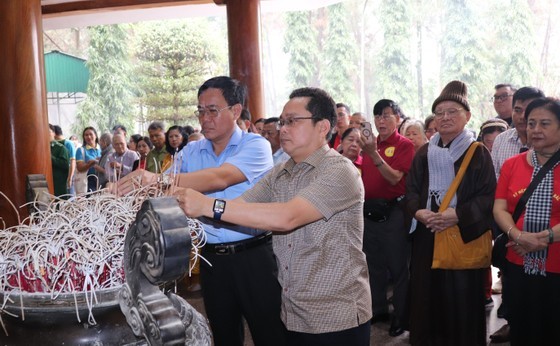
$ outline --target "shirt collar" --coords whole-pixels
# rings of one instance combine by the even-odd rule
[[[362,155],[358,155],[358,156],[354,162],[352,162],[356,165],[362,165],[363,160],[363,156]]]
[[[235,126],[235,129],[230,138],[226,147],[226,149],[231,146],[238,146],[245,134],[238,126]],[[206,139],[202,139],[203,143],[201,146],[201,149],[213,152],[213,148],[212,143],[210,140]]]
[[[389,144],[395,144],[398,142],[398,138],[400,135],[397,130],[396,128],[393,133],[385,140],[382,141],[380,137],[377,137],[378,144],[382,142]]]
[[[300,165],[304,163],[313,167],[317,167],[323,160],[324,156],[331,148],[326,144],[325,144],[314,152],[309,156],[301,162],[297,164]],[[291,173],[296,165],[296,164],[294,160],[291,157],[284,166],[284,170],[285,170]]]
[[[86,144],[85,149],[88,150],[93,149],[97,149],[97,144],[95,147],[89,146],[91,145]]]

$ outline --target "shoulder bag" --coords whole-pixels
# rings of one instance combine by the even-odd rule
[[[88,170],[81,172],[76,169],[73,179],[74,186],[76,194],[84,194],[87,192],[88,184],[87,178],[88,172]],[[86,162],[85,148],[81,147],[84,162]]]
[[[453,269],[457,270],[466,269],[479,269],[489,267],[491,262],[492,242],[492,234],[490,229],[479,237],[467,243],[463,242],[458,225],[455,225],[440,232],[435,233],[434,238],[434,249],[432,263],[432,269]],[[469,148],[456,176],[452,182],[439,208],[439,212],[443,212],[447,208],[463,177],[475,151],[479,144],[478,142],[474,142]]]

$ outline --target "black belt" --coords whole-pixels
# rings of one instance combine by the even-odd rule
[[[228,255],[233,254],[256,247],[260,245],[266,244],[271,242],[272,238],[272,235],[269,231],[258,236],[244,240],[235,242],[214,244],[206,244],[203,249],[206,251],[220,255]]]
[[[366,199],[363,207],[364,217],[371,221],[380,223],[384,222],[388,220],[391,214],[393,208],[397,206],[404,196],[400,196],[393,199],[382,199],[378,198]]]

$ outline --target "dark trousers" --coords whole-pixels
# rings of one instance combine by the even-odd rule
[[[277,266],[270,242],[232,255],[218,255],[203,250],[202,255],[212,264],[211,268],[206,262],[201,261],[200,277],[205,307],[213,334],[215,346],[229,345],[236,346],[242,346],[244,338],[243,316],[247,322],[255,345],[285,345],[285,329],[280,317],[281,290],[277,277]]]
[[[525,274],[523,267],[508,262],[507,271],[509,285],[507,294],[509,298],[508,302],[511,346],[521,345],[525,346],[538,345],[560,345],[560,334],[558,330],[558,315],[560,311],[560,274],[547,272],[546,276]]]
[[[408,233],[405,229],[403,211],[398,207],[392,207],[389,218],[384,222],[374,222],[364,217],[364,237],[363,248],[367,260],[372,298],[372,308],[374,315],[388,312],[387,290],[388,282],[387,269],[393,281],[393,304],[395,315],[403,324],[408,320],[407,313],[407,296],[409,281],[408,263],[410,254],[410,244],[408,240]]]
[[[371,325],[369,321],[356,327],[341,331],[317,334],[313,334],[288,331],[287,338],[288,345],[293,346],[370,346],[370,335]]]

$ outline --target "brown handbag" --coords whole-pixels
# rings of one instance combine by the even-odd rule
[[[464,243],[461,236],[459,227],[455,225],[435,234],[434,239],[434,249],[432,263],[432,269],[479,269],[489,267],[491,263],[492,243],[492,234],[490,229],[479,237],[467,243]],[[479,143],[475,141],[469,148],[466,155],[439,208],[439,212],[443,212],[447,208],[461,181],[476,149]]]

